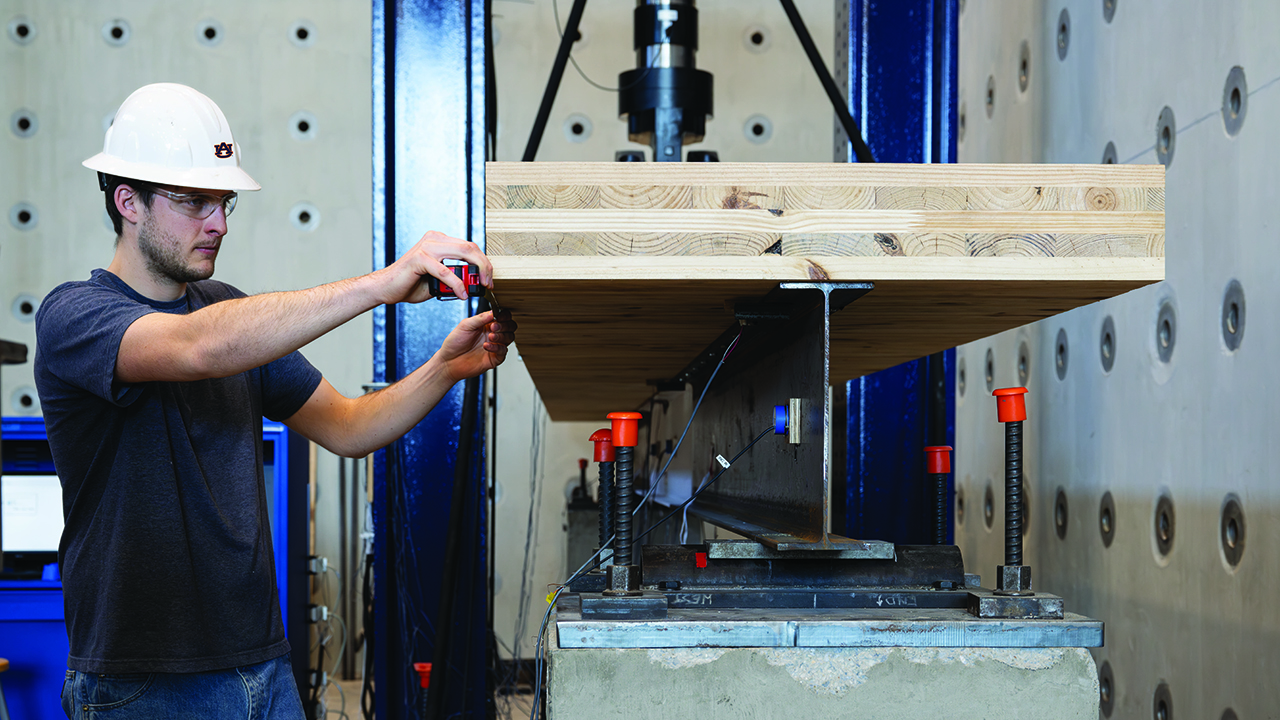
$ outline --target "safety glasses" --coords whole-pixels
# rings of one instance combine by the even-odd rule
[[[237,198],[237,193],[231,192],[224,195],[218,195],[211,193],[177,193],[154,187],[152,191],[173,201],[172,207],[178,212],[193,219],[206,219],[220,206],[224,208],[224,213],[227,217],[233,212]]]

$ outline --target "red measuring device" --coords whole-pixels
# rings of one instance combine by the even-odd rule
[[[446,266],[466,285],[468,296],[473,297],[483,296],[489,303],[490,307],[494,313],[498,313],[501,309],[493,292],[481,284],[480,273],[478,266],[469,264]],[[443,300],[454,300],[459,299],[454,290],[442,280],[431,276],[428,281],[431,296]]]
[[[478,266],[469,264],[448,266],[455,276],[461,279],[467,287],[468,296],[478,296],[484,294],[485,288],[481,283],[480,272]],[[429,286],[431,295],[442,300],[450,300],[459,299],[454,290],[443,280],[433,277],[429,277]]]

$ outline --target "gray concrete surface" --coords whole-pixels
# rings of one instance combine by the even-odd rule
[[[1010,718],[1024,719],[1095,720],[1099,717],[1097,672],[1089,650],[1078,648],[1017,649],[831,648],[560,649],[554,646],[549,655],[548,720],[677,718],[697,716],[701,720],[864,718],[887,720]]]

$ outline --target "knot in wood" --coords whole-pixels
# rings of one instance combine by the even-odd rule
[[[1091,187],[1086,192],[1086,204],[1089,209],[1094,210],[1108,211],[1116,209],[1118,202],[1115,193],[1112,189],[1103,187]]]
[[[896,236],[892,234],[880,233],[876,233],[874,236],[875,241],[879,244],[886,254],[897,256],[903,256],[904,252]]]

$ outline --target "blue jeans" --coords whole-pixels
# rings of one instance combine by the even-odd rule
[[[71,720],[166,720],[182,718],[229,720],[302,720],[305,716],[287,655],[260,664],[213,672],[184,674],[159,673],[119,674],[98,674],[67,670],[61,697],[63,710]]]

